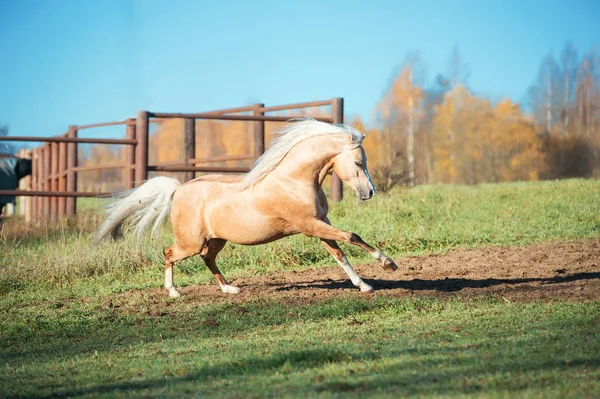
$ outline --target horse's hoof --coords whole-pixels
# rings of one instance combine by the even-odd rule
[[[169,297],[174,298],[182,297],[181,296],[181,294],[174,288],[170,289],[169,290]]]
[[[381,266],[385,271],[390,272],[396,271],[398,268],[394,261],[390,258],[386,258],[382,264]]]
[[[226,293],[233,294],[237,294],[240,292],[240,288],[229,285],[226,285],[221,287],[222,291]]]
[[[360,287],[360,289],[361,293],[366,294],[373,294],[375,291],[372,287],[366,284],[365,285]]]

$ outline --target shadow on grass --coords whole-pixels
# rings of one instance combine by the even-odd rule
[[[270,350],[268,355],[228,350],[214,363],[199,360],[203,350],[170,354],[191,358],[184,370],[166,375],[163,370],[169,364],[151,361],[152,344],[167,340],[167,348],[177,349],[176,339],[189,339],[195,346],[205,338],[215,337],[226,342],[228,338],[250,330],[265,334],[274,325],[289,325],[299,320],[338,319],[365,311],[392,308],[401,303],[403,313],[439,307],[439,301],[418,299],[393,299],[359,300],[331,300],[300,307],[265,301],[241,305],[230,304],[190,309],[157,317],[88,311],[84,314],[73,312],[53,320],[38,318],[24,322],[21,328],[6,329],[0,336],[0,363],[22,368],[17,374],[0,374],[0,396],[22,395],[30,397],[113,396],[158,396],[219,395],[232,397],[271,396],[348,392],[355,395],[389,393],[399,396],[478,392],[484,390],[515,392],[537,386],[545,388],[563,384],[565,373],[574,368],[593,370],[600,366],[600,360],[594,349],[597,338],[590,334],[592,315],[581,321],[563,314],[536,321],[537,325],[524,335],[514,334],[510,324],[492,333],[479,329],[475,318],[461,326],[466,332],[451,336],[432,330],[425,336],[420,329],[412,329],[412,338],[400,334],[396,338],[379,340],[368,323],[360,333],[368,340],[359,347],[349,345],[345,337],[331,336],[332,340],[306,344],[303,337],[295,337],[280,349]],[[103,370],[99,376],[82,375],[61,381],[52,374],[33,378],[38,366],[47,363],[50,371],[62,363],[68,372],[82,363],[89,372],[91,363],[103,368],[102,352],[96,361],[94,351],[110,352],[128,362],[140,361],[149,368],[143,375],[130,375],[127,367]],[[136,346],[133,360],[129,359],[128,345]],[[15,385],[15,379],[29,382],[23,386]],[[115,375],[120,374],[124,381],[114,382]],[[279,345],[278,336],[273,336],[273,345]],[[222,385],[223,380],[230,382],[228,388]],[[337,370],[332,374],[322,370]]]
[[[454,292],[469,288],[486,288],[499,285],[513,285],[533,283],[550,284],[557,284],[576,281],[587,280],[600,279],[600,272],[593,272],[589,273],[579,273],[566,276],[559,276],[542,278],[493,279],[495,278],[481,279],[448,278],[437,280],[425,280],[421,279],[405,280],[364,279],[376,290],[386,290],[401,289],[417,291],[426,290],[444,292]],[[293,287],[286,283],[273,283],[269,285],[277,291],[288,291],[305,288],[312,288],[337,290],[343,288],[354,288],[350,281],[336,281],[329,279],[306,282],[295,282]]]
[[[232,335],[289,323],[298,320],[337,318],[355,314],[378,307],[385,306],[385,302],[354,300],[332,300],[309,306],[295,306],[274,301],[259,300],[245,304],[223,304],[183,309],[174,308],[167,312],[160,311],[151,316],[147,310],[135,314],[121,313],[115,309],[99,309],[82,312],[79,308],[49,318],[40,315],[27,320],[12,320],[0,328],[0,364],[8,362],[20,363],[53,361],[58,358],[69,358],[75,356],[89,356],[97,352],[103,352],[125,350],[131,346],[146,345],[166,340],[192,336],[198,338],[228,337]]]
[[[401,396],[460,393],[474,393],[483,391],[502,392],[517,392],[537,386],[547,388],[563,383],[559,374],[550,377],[543,372],[560,369],[562,373],[570,369],[593,368],[600,366],[600,360],[595,358],[574,358],[566,362],[558,359],[548,360],[532,359],[525,357],[517,361],[499,349],[493,362],[481,362],[481,354],[475,351],[464,357],[457,356],[465,348],[448,345],[432,349],[410,348],[381,355],[370,351],[351,353],[349,349],[340,349],[325,346],[318,349],[296,350],[269,356],[256,356],[240,358],[210,366],[203,366],[179,376],[99,384],[85,388],[59,389],[44,397],[66,397],[86,395],[103,395],[116,393],[130,395],[165,395],[160,390],[187,392],[193,391],[197,394],[227,394],[233,397],[254,397],[276,395],[330,393],[337,394],[341,392],[357,394],[395,393]],[[377,361],[377,373],[355,373],[352,369],[358,362]],[[330,368],[333,364],[348,368],[345,372],[327,377],[319,373],[323,367]],[[220,379],[228,379],[232,390],[223,391],[211,386]],[[528,339],[520,339],[512,350],[524,350],[534,344]],[[276,373],[285,375],[282,380],[264,385]]]

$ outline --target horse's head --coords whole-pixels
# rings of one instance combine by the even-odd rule
[[[362,146],[359,145],[346,148],[332,159],[332,170],[339,176],[341,180],[354,190],[361,201],[365,201],[372,198],[376,191],[368,171],[366,154]]]

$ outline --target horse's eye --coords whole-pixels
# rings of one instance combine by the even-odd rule
[[[361,161],[356,161],[355,164],[360,167],[364,166],[363,165],[363,162]]]

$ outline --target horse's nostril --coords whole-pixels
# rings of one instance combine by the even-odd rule
[[[369,198],[372,198],[374,194],[374,192],[371,188],[371,190],[369,190]]]

